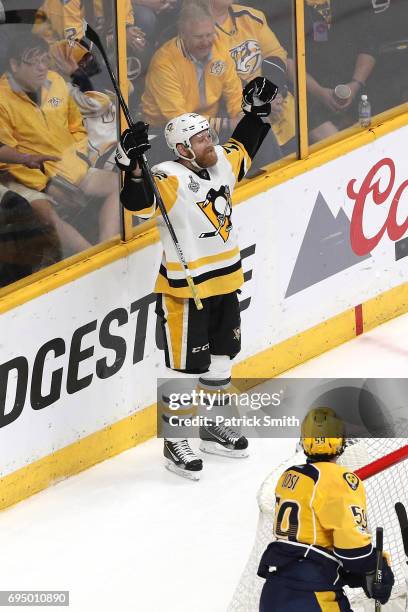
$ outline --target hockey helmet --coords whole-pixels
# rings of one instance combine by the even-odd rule
[[[337,416],[334,410],[324,407],[320,407],[310,410],[304,419],[301,426],[301,438],[300,442],[305,454],[308,458],[325,460],[341,455],[344,450],[345,446],[344,427],[343,423]]]
[[[206,118],[196,113],[187,113],[177,117],[166,124],[164,132],[167,144],[177,157],[191,161],[195,159],[195,155],[192,149],[190,141],[191,137],[205,130],[209,131],[214,145],[218,144],[218,137]],[[177,149],[178,144],[184,145],[191,153],[192,157],[183,156]]]

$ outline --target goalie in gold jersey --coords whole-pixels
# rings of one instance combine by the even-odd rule
[[[145,182],[137,163],[138,156],[149,148],[146,124],[140,123],[122,135],[116,159],[119,166],[126,174],[121,200],[123,205],[143,218],[156,216],[164,252],[155,288],[158,295],[156,310],[164,333],[166,366],[185,375],[200,375],[199,382],[210,394],[218,389],[227,390],[231,377],[231,360],[239,353],[241,345],[240,311],[237,293],[244,281],[240,251],[232,218],[232,193],[237,183],[245,176],[253,158],[270,129],[269,123],[264,123],[271,110],[271,102],[277,94],[277,87],[267,79],[259,77],[245,86],[242,107],[245,114],[236,127],[230,139],[222,146],[217,145],[207,119],[195,113],[186,113],[168,122],[165,129],[166,141],[177,159],[158,164],[153,170],[157,186],[169,217],[181,245],[203,305],[203,310],[196,310],[183,268],[179,263],[176,250],[157,207],[154,195]],[[242,458],[247,455],[248,440],[231,429],[211,424],[200,428],[201,451]],[[203,461],[193,453],[185,438],[165,438],[164,450],[168,468],[183,476],[197,480]],[[182,421],[191,415],[191,408],[186,408]],[[167,396],[162,395],[164,403],[168,403]],[[172,413],[169,403],[168,420]]]
[[[394,581],[392,570],[384,557],[382,583],[375,584],[376,553],[368,530],[365,488],[357,475],[334,461],[343,452],[345,444],[343,425],[332,410],[320,407],[309,412],[302,425],[301,444],[307,457],[307,463],[288,468],[281,476],[275,489],[276,499],[274,533],[276,540],[269,544],[261,559],[258,575],[266,579],[261,595],[260,612],[319,612],[352,611],[342,586],[362,587],[368,597],[377,599],[383,604],[388,601]]]

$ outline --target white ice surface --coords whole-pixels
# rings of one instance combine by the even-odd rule
[[[76,612],[224,612],[252,546],[257,518],[256,491],[264,476],[294,450],[295,440],[251,440],[251,456],[247,459],[231,459],[206,455],[201,482],[191,482],[166,471],[161,460],[162,444],[160,440],[152,440],[56,485],[1,513],[1,589],[70,590],[70,610]],[[406,377],[408,360],[408,314],[386,324],[290,371],[288,376],[305,377]],[[50,611],[69,609],[49,607]]]

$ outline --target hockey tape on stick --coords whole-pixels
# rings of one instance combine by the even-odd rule
[[[378,584],[382,582],[382,575],[383,553],[383,527],[377,527],[376,532],[376,565],[375,578],[374,582]],[[381,603],[377,600],[375,600],[375,611],[381,610]]]
[[[158,206],[170,235],[172,240],[180,262],[184,269],[186,280],[191,292],[197,310],[201,310],[203,306],[200,299],[186,260],[168,215],[145,155],[141,155],[138,161],[144,175],[152,189]],[[113,72],[108,58],[99,36],[88,24],[86,32],[86,37],[97,47],[101,54],[107,69],[120,105],[130,129],[134,126],[134,122],[119,86],[116,77]]]

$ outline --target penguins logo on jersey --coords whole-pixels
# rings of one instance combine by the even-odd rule
[[[353,491],[357,490],[357,489],[359,485],[359,479],[355,474],[350,472],[343,473],[343,477],[347,483]]]
[[[259,43],[254,40],[247,40],[230,50],[231,56],[235,63],[236,69],[240,76],[246,79],[254,73],[260,68],[262,61],[261,49]]]
[[[199,235],[199,238],[206,238],[220,236],[224,242],[227,242],[232,226],[231,219],[232,207],[231,194],[228,186],[224,185],[217,190],[211,188],[208,192],[205,201],[199,202],[197,204],[215,229],[214,231],[204,232]]]

